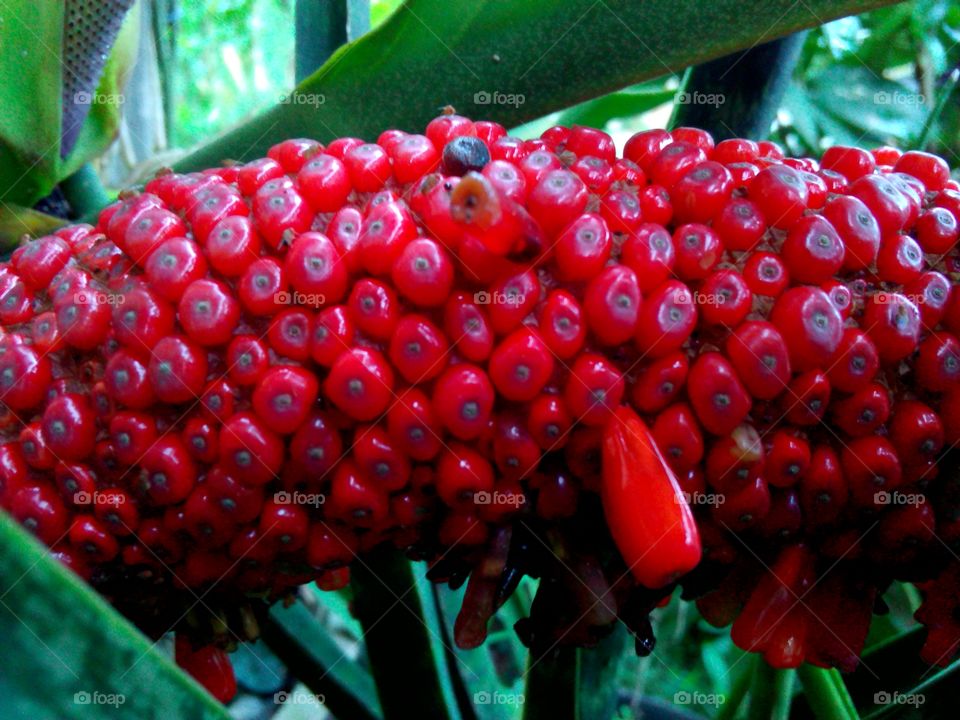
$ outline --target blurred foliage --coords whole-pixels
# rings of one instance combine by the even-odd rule
[[[772,134],[796,153],[819,152],[830,143],[913,146],[938,100],[950,70],[960,65],[960,4],[949,0],[917,0],[829,23],[811,32]],[[174,144],[182,148],[194,145],[273,105],[293,84],[293,0],[209,0],[178,4],[174,94],[175,111]],[[665,76],[580,104],[515,129],[519,135],[532,138],[553,124],[579,123],[605,128],[621,142],[638,129],[665,125],[681,78]],[[927,149],[960,159],[960,99],[947,103],[930,136]],[[400,6],[402,0],[371,0],[371,24],[375,27]]]
[[[918,0],[830,23],[810,33],[774,134],[794,152],[818,151],[829,144],[894,144],[905,147],[914,145],[922,134],[925,122],[940,100],[951,70],[960,66],[960,4],[944,0]],[[931,132],[926,149],[954,158],[960,153],[960,102],[949,102]]]
[[[171,133],[172,145],[184,148],[197,144],[276,104],[294,85],[294,0],[207,0],[200,2],[180,0],[171,20],[177,26],[173,68],[174,125]],[[375,27],[401,4],[401,0],[371,0],[371,23]]]

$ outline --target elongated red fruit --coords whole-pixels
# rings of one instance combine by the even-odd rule
[[[178,665],[195,679],[214,697],[222,703],[229,703],[237,693],[237,685],[232,665],[226,652],[212,645],[194,648],[189,638],[177,632],[175,643],[175,659]]]
[[[652,435],[642,419],[630,407],[620,406],[606,426],[603,435],[601,497],[609,529],[620,552],[637,581],[650,588],[663,587],[694,568],[701,559],[701,543],[692,512],[674,474],[656,445]]]

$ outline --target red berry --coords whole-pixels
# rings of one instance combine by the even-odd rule
[[[484,493],[489,493],[494,487],[493,469],[488,461],[479,453],[466,445],[454,442],[440,455],[437,466],[437,492],[441,499],[450,507],[469,507],[482,500]]]
[[[310,205],[314,211],[319,213],[334,212],[340,209],[347,200],[352,190],[350,176],[343,162],[330,154],[319,153],[310,158],[300,169],[297,175],[297,184],[304,198]]]
[[[640,288],[636,274],[628,267],[621,265],[614,265],[605,269],[588,284],[584,294],[583,310],[587,325],[595,338],[603,345],[619,345],[630,339],[635,333],[642,304]]]
[[[287,178],[278,178],[267,182],[256,191],[252,204],[253,216],[262,238],[273,248],[280,248],[282,244],[288,244],[290,233],[294,236],[309,230],[313,220],[313,211],[297,189],[293,181]]]
[[[639,370],[633,386],[631,398],[637,409],[644,413],[656,413],[675,400],[679,393],[683,390],[689,368],[689,362],[685,353],[675,352],[656,360]]]
[[[732,251],[744,251],[753,249],[763,236],[766,230],[766,222],[758,206],[748,198],[739,198],[733,197],[726,202],[713,219],[712,227],[720,236],[723,246]]]
[[[446,252],[438,243],[428,239],[418,239],[409,243],[403,250],[392,267],[392,279],[400,294],[414,304],[423,307],[436,307],[442,305],[449,296],[454,280],[454,269],[450,258]]]
[[[360,331],[377,340],[389,340],[396,328],[400,318],[400,310],[398,300],[393,289],[386,284],[369,278],[365,278],[355,283],[347,302],[351,317]]]
[[[874,377],[879,367],[879,357],[876,346],[867,334],[857,328],[845,328],[841,341],[828,365],[827,373],[832,385],[841,391],[851,393],[864,388]]]
[[[960,230],[956,216],[947,209],[940,207],[934,207],[921,213],[915,225],[917,240],[924,252],[936,254],[946,254],[956,245]]]
[[[646,222],[627,238],[621,249],[621,263],[631,268],[642,281],[642,288],[646,294],[657,288],[671,276],[676,260],[676,255],[672,237],[668,231],[661,225]]]
[[[392,176],[390,159],[386,151],[377,144],[368,143],[356,146],[344,154],[343,161],[353,187],[360,192],[375,192],[381,189]]]
[[[170,336],[161,340],[155,347],[150,360],[148,370],[150,382],[157,397],[163,402],[173,404],[183,403],[196,400],[202,392],[207,372],[207,358],[205,352],[181,336]]]
[[[401,376],[409,383],[416,384],[428,381],[440,374],[447,365],[448,343],[441,331],[427,317],[416,315],[407,315],[401,319],[390,341],[389,358]]]
[[[771,319],[781,333],[786,343],[792,367],[795,371],[804,371],[816,368],[839,347],[843,333],[843,320],[827,295],[820,288],[798,287],[786,291],[777,301],[771,314]]]
[[[671,189],[671,196],[674,213],[678,223],[706,223],[713,219],[723,208],[733,189],[733,180],[728,170],[720,162],[707,161],[694,166],[683,175]]]
[[[908,151],[897,160],[894,166],[895,171],[905,173],[921,180],[927,191],[934,192],[942,189],[950,177],[950,169],[946,161],[935,155],[921,151]]]
[[[509,400],[520,402],[532,400],[542,389],[553,373],[554,363],[553,356],[537,333],[528,328],[522,328],[506,337],[494,350],[489,363],[490,380],[502,396]]]
[[[752,396],[762,400],[772,400],[786,389],[791,376],[791,366],[786,342],[776,326],[766,321],[752,321],[741,324],[726,340],[725,351],[737,373]]]
[[[706,430],[716,435],[728,435],[743,421],[750,409],[751,402],[746,389],[741,382],[732,365],[719,353],[709,352],[697,358],[690,367],[688,379],[688,396],[700,422]]]
[[[687,472],[699,464],[704,455],[704,442],[699,423],[690,406],[684,403],[678,403],[668,407],[657,415],[651,428],[656,443],[673,470],[680,474]]]
[[[82,460],[93,452],[97,432],[96,419],[92,408],[86,398],[78,394],[70,393],[56,398],[49,403],[43,412],[42,423],[43,436],[50,451],[57,458],[65,461]]]
[[[687,341],[697,323],[697,308],[689,288],[679,281],[669,280],[660,286],[643,301],[638,319],[635,340],[638,349],[647,357],[653,359],[662,357],[676,351]]]
[[[574,220],[563,232],[557,240],[554,247],[554,262],[556,263],[558,279],[566,281],[586,281],[598,274],[604,267],[611,253],[612,243],[610,232],[604,220],[596,214],[587,213]]]
[[[288,282],[283,267],[278,261],[271,257],[262,257],[249,265],[236,286],[238,298],[246,311],[256,316],[270,316],[280,311],[285,303],[279,302],[286,297]]]
[[[822,167],[838,172],[851,182],[874,172],[876,164],[875,159],[871,153],[859,148],[839,145],[828,148],[823,154],[821,161]]]
[[[748,193],[751,200],[757,204],[768,226],[787,230],[798,220],[808,205],[809,193],[807,186],[797,171],[784,165],[772,165],[762,170],[749,184]]]
[[[902,294],[881,292],[870,296],[866,302],[861,323],[876,346],[881,363],[891,363],[900,360],[911,354],[917,348],[920,332],[920,314],[917,306]]]
[[[698,304],[703,322],[708,325],[724,325],[728,327],[736,327],[752,309],[752,294],[741,274],[737,270],[723,269],[714,272],[705,279],[695,297]]]
[[[622,373],[601,355],[585,353],[579,356],[574,363],[566,380],[564,388],[564,402],[569,411],[578,421],[588,425],[603,425],[609,421],[612,413],[620,404],[624,391],[624,381]]]
[[[442,447],[441,432],[431,404],[425,393],[416,388],[410,388],[402,393],[388,411],[387,418],[387,426],[390,436],[404,449],[411,459],[422,462],[434,458]]]
[[[583,310],[573,295],[564,290],[554,290],[547,297],[540,309],[538,321],[538,327],[541,337],[553,354],[562,360],[568,359],[577,355],[583,346],[587,333],[586,321],[583,316]]]
[[[899,284],[909,283],[916,279],[922,274],[924,267],[923,251],[913,238],[904,234],[899,234],[888,237],[882,242],[876,264],[878,278],[882,281]]]
[[[342,411],[352,418],[363,421],[373,420],[387,410],[393,396],[394,379],[392,370],[384,357],[376,351],[363,348],[353,348],[338,356],[324,382],[324,395]]]
[[[675,270],[678,277],[683,280],[687,281],[704,279],[720,261],[723,252],[723,248],[719,236],[708,226],[696,224],[688,224],[679,226],[674,232],[673,239],[676,255]]]
[[[845,253],[845,248],[838,234],[830,223],[820,216],[811,215],[799,219],[790,229],[781,249],[781,254],[793,282],[817,284],[827,281],[841,268]]]
[[[294,367],[276,366],[268,370],[259,381],[252,397],[253,407],[259,417],[275,432],[282,434],[291,434],[305,421],[318,394],[319,384],[313,373],[303,369]]]
[[[224,345],[230,341],[240,319],[240,307],[231,290],[227,285],[218,280],[195,280],[186,288],[180,301],[178,309],[178,318],[183,329],[189,338],[198,344],[206,346]]]

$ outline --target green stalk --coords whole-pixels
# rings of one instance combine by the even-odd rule
[[[576,648],[560,647],[537,659],[531,654],[528,668],[524,696],[523,720],[577,720],[581,717],[579,700],[580,650]]]
[[[828,669],[820,668],[804,663],[797,671],[809,704],[815,716],[822,720],[855,720],[859,718],[858,713],[842,679],[839,672],[835,669]]]
[[[358,562],[352,570],[355,614],[363,628],[364,640],[384,719],[389,720],[419,717],[440,720],[462,720],[446,668],[445,659],[430,628],[427,611],[435,621],[435,610],[423,606],[411,563],[397,552],[380,550]]]
[[[762,660],[759,660],[754,671],[750,691],[749,716],[750,720],[787,720],[789,716],[795,675],[795,671],[791,669],[775,669]]]
[[[75,216],[82,217],[98,211],[110,202],[110,198],[92,165],[88,162],[61,183],[60,187],[71,207]]]
[[[719,709],[715,720],[731,720],[735,717],[743,702],[751,685],[756,666],[764,662],[759,655],[751,655],[743,662],[747,665],[737,678],[730,692],[726,697],[724,703]]]
[[[669,127],[683,125],[707,129],[718,140],[736,137],[745,137],[758,140],[766,138],[790,82],[807,33],[800,32],[707,62],[686,70],[677,96],[682,102],[675,104]]]

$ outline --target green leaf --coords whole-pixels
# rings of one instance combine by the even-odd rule
[[[17,718],[163,718],[167,720],[229,720],[227,711],[76,575],[49,556],[48,551],[24,531],[6,514],[0,511],[0,630],[5,658],[0,683],[4,717]]]
[[[94,102],[74,147],[66,161],[60,158],[60,138],[63,108],[61,90],[64,67],[61,55],[64,19],[64,2],[36,2],[32,0],[5,0],[0,6],[0,84],[0,201],[29,206],[49,193],[58,182],[104,151],[112,140],[119,126],[120,101]],[[98,97],[118,98],[126,75],[133,67],[137,41],[139,11],[129,12],[119,35],[116,46],[105,67],[97,92]]]
[[[36,237],[52,232],[66,223],[63,219],[34,210],[9,203],[0,203],[0,257],[13,250],[25,234]]]
[[[382,717],[374,684],[369,674],[356,662],[350,659],[302,603],[296,603],[288,608],[273,607],[262,629],[264,642],[280,657],[297,678],[314,692],[324,696],[324,705],[333,715],[361,720],[371,720]]]
[[[323,67],[299,85],[291,102],[278,106],[193,153],[178,164],[178,170],[193,170],[218,164],[228,158],[243,160],[262,156],[270,145],[283,138],[307,135],[324,141],[345,134],[374,139],[387,126],[418,131],[447,104],[466,114],[495,120],[510,126],[667,73],[843,16],[890,4],[894,0],[772,0],[752,5],[746,13],[740,0],[644,0],[571,0],[562,3],[506,2],[499,0],[409,0],[374,31],[339,49]]]
[[[634,116],[674,100],[675,91],[664,89],[662,80],[654,83],[646,83],[579,104],[560,113],[555,124],[569,126],[576,124],[602,128],[610,120]]]

